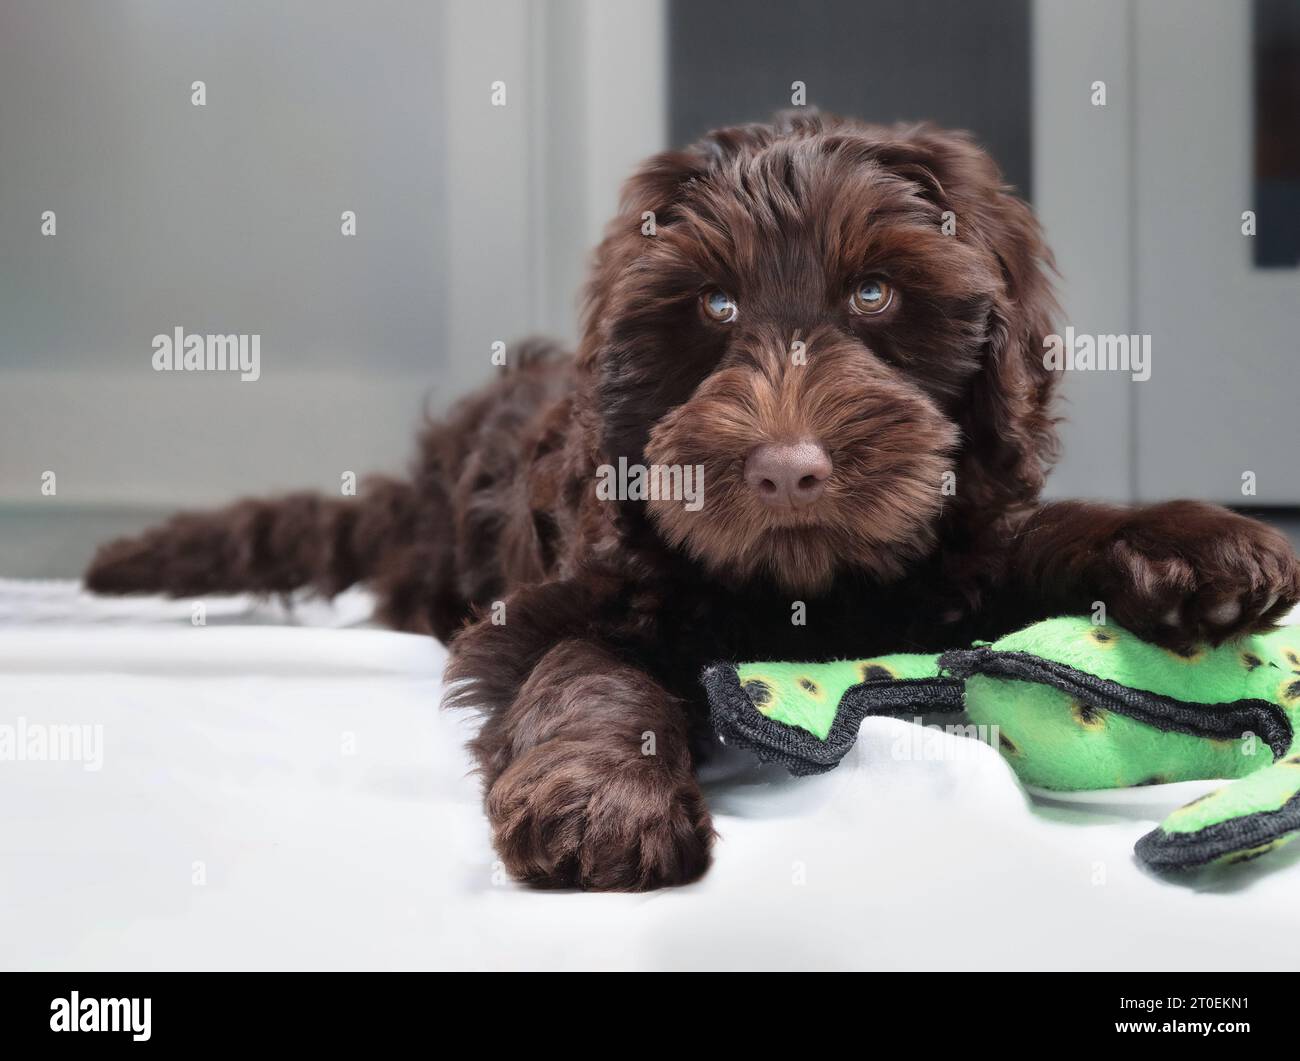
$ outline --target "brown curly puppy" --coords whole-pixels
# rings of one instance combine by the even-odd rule
[[[1050,258],[1030,210],[1004,187],[995,164],[965,136],[925,127],[880,127],[806,113],[715,133],[688,149],[654,156],[627,183],[621,209],[596,254],[577,357],[535,341],[514,352],[503,377],[427,432],[412,481],[372,480],[355,500],[294,495],[179,517],[142,537],[105,546],[86,577],[97,592],[281,592],[309,584],[327,595],[359,580],[371,584],[391,625],[452,639],[451,700],[485,713],[475,745],[497,848],[510,871],[530,883],[640,890],[691,881],[706,869],[714,830],[693,770],[706,746],[698,676],[715,659],[832,657],[949,647],[1103,601],[1113,621],[1170,646],[1229,637],[1271,624],[1300,598],[1300,573],[1287,539],[1262,524],[1205,503],[1179,502],[1137,509],[1037,501],[1056,441],[1044,339],[1051,330]],[[640,468],[658,485],[647,500],[633,481]]]

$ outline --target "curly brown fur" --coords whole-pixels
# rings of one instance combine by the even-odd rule
[[[1215,506],[1185,502],[1142,509],[1036,501],[1055,451],[1051,374],[1042,357],[1053,314],[1049,255],[1031,211],[1004,187],[994,163],[965,136],[925,127],[877,127],[808,113],[718,132],[689,148],[652,157],[627,183],[621,209],[595,255],[580,346],[573,359],[541,341],[524,346],[498,381],[426,432],[412,482],[375,481],[350,503],[300,495],[178,518],[141,538],[104,547],[86,577],[101,592],[278,592],[306,584],[328,594],[355,580],[371,584],[391,625],[453,639],[449,702],[481,709],[485,721],[474,743],[498,851],[512,874],[536,884],[634,890],[691,881],[707,867],[712,829],[692,768],[709,747],[697,683],[701,667],[719,658],[822,658],[948,647],[1102,600],[1115,620],[1168,645],[1228,637],[1272,623],[1300,597],[1296,560],[1282,536]],[[704,503],[694,510],[680,499],[602,501],[595,487],[599,467],[638,463],[704,467]],[[763,502],[746,470],[759,446],[821,447],[830,474],[810,477],[817,498],[801,507]],[[848,298],[866,276],[886,278],[897,298],[876,316],[851,312]],[[702,314],[700,296],[716,288],[735,298],[740,312],[730,323]],[[654,235],[642,234],[646,211],[654,212]]]

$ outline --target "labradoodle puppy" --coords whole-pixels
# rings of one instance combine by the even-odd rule
[[[371,479],[354,500],[304,494],[241,502],[218,512],[179,515],[161,528],[102,548],[85,579],[99,593],[282,593],[307,585],[327,595],[360,581],[375,590],[386,623],[451,640],[450,701],[483,711],[476,752],[497,850],[510,871],[526,882],[598,889],[645,889],[691,881],[706,870],[714,833],[694,768],[709,748],[699,684],[701,668],[716,659],[833,657],[952,647],[1057,613],[1089,611],[1103,601],[1111,620],[1173,649],[1269,626],[1300,599],[1298,561],[1281,533],[1224,509],[1190,500],[1137,508],[1037,500],[1054,453],[1053,374],[1043,361],[1053,316],[1049,255],[1030,209],[1003,185],[998,168],[968,137],[927,127],[879,127],[805,112],[714,133],[692,147],[651,157],[626,183],[621,210],[594,256],[580,345],[573,356],[536,340],[511,351],[501,377],[426,431],[411,480]]]

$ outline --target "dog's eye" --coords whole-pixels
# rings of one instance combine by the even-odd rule
[[[850,308],[858,314],[873,315],[881,313],[892,303],[894,295],[892,287],[881,279],[869,279],[861,282],[850,298]]]
[[[701,294],[701,306],[703,311],[708,318],[719,323],[730,323],[736,320],[738,313],[738,306],[735,300],[724,292],[718,289],[711,289]]]

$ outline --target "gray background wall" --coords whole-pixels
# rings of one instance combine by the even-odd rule
[[[1066,456],[1049,487],[1053,493],[1125,499],[1180,494],[1293,507],[1300,498],[1289,381],[1295,354],[1297,271],[1254,271],[1238,217],[1250,204],[1250,5],[1198,0],[1123,0],[801,4],[673,3],[645,0],[533,0],[170,2],[159,0],[0,0],[0,574],[75,574],[96,541],[173,507],[295,485],[334,491],[344,470],[401,469],[421,412],[442,406],[486,376],[491,343],[539,331],[571,338],[583,263],[634,161],[719,119],[758,117],[788,103],[790,80],[807,79],[811,101],[884,119],[930,117],[975,128],[1034,201],[1059,259],[1064,318],[1080,332],[1151,332],[1156,370],[1146,385],[1110,373],[1066,376]],[[261,381],[152,372],[150,338],[174,326],[262,334]],[[1259,497],[1236,494],[1241,469],[1259,473]],[[491,108],[489,84],[507,81],[508,106]],[[339,213],[357,210],[358,236],[341,236]],[[57,210],[58,236],[40,236],[40,213]],[[207,81],[207,107],[190,106],[190,83]],[[1091,82],[1107,81],[1107,107],[1090,105]],[[40,494],[42,471],[57,471],[58,495]]]
[[[214,4],[157,0],[0,0],[0,574],[69,575],[79,571],[95,541],[142,526],[170,508],[295,486],[337,491],[342,471],[401,470],[424,410],[437,411],[488,376],[491,344],[541,332],[572,339],[578,287],[589,250],[614,207],[619,182],[636,161],[663,145],[663,14],[659,0],[287,0]],[[262,335],[261,380],[152,371],[150,339],[175,327]],[[358,214],[358,235],[342,236],[339,215],[347,208]],[[191,106],[191,82],[207,82],[207,107]],[[56,210],[57,236],[41,236],[41,213]],[[506,82],[506,107],[491,106],[491,83]],[[54,498],[39,490],[46,469],[58,474]]]
[[[225,492],[293,482],[325,486],[356,461],[399,462],[425,391],[456,389],[464,376],[447,345],[448,174],[443,9],[429,4],[316,2],[201,4],[3,0],[0,9],[0,363],[3,373],[0,500],[32,501],[43,469],[56,470],[61,502],[86,504],[160,504],[206,500]],[[255,385],[226,377],[154,373],[150,339],[179,325],[193,331],[260,333],[263,376]],[[357,237],[342,237],[340,214],[349,208],[359,214]],[[42,211],[57,212],[57,236],[41,235]],[[207,106],[191,105],[191,82],[206,81]]]

